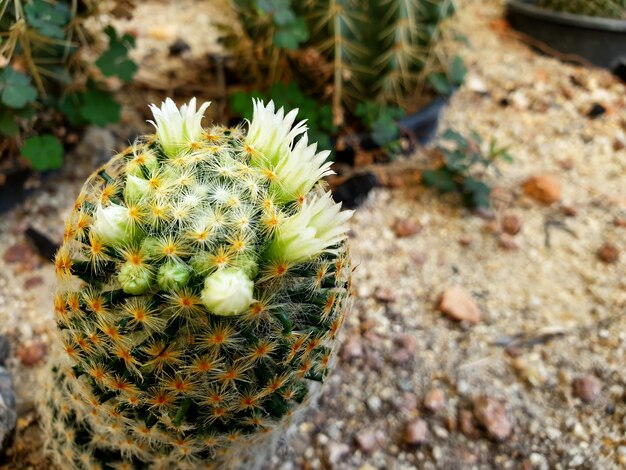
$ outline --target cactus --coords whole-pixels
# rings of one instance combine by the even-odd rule
[[[306,18],[311,36],[294,51],[281,49],[272,38],[276,30],[272,25],[281,18],[266,6],[278,2],[263,2],[252,0],[238,0],[236,4],[244,32],[237,34],[230,32],[223,37],[223,42],[237,57],[237,65],[244,68],[245,76],[254,78],[254,85],[264,90],[278,80],[296,80],[301,87],[325,98],[330,93],[335,125],[343,124],[346,111],[354,113],[356,104],[366,98],[380,105],[414,105],[429,74],[446,71],[448,59],[443,51],[434,51],[440,37],[442,21],[455,12],[454,0],[311,0],[280,2],[289,5],[289,14],[297,19]],[[232,28],[222,26],[227,32]]]
[[[152,105],[156,135],[142,138],[88,178],[65,225],[64,242],[54,259],[59,285],[53,301],[63,354],[52,365],[52,378],[41,405],[48,450],[60,469],[139,468],[228,468],[237,464],[254,467],[246,458],[259,457],[258,448],[281,436],[290,417],[327,375],[338,331],[350,302],[351,269],[346,241],[347,221],[352,214],[334,202],[319,179],[330,173],[328,153],[309,143],[304,122],[295,123],[296,114],[256,101],[249,129],[214,126],[205,130],[200,123],[208,103],[196,109],[195,99],[179,108],[169,99],[159,108]]]
[[[539,0],[539,6],[550,9],[570,13],[601,17],[621,19],[626,19],[626,0]]]
[[[332,98],[336,124],[341,124],[345,107],[353,112],[356,104],[365,97],[380,104],[402,105],[411,100],[422,84],[428,73],[445,69],[442,56],[432,52],[440,36],[441,22],[455,11],[453,0],[334,0],[310,1],[300,3],[298,13],[308,18],[312,33],[309,45],[316,47],[326,56],[333,69]]]

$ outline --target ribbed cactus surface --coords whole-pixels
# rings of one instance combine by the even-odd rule
[[[539,5],[546,8],[569,13],[601,17],[621,19],[626,19],[626,0],[540,0]]]
[[[281,433],[281,425],[307,396],[311,383],[324,381],[350,297],[350,264],[345,239],[350,212],[342,212],[318,180],[329,173],[328,152],[318,152],[315,144],[308,144],[304,122],[294,124],[296,115],[256,101],[250,128],[201,127],[205,105],[196,110],[194,100],[178,109],[170,99],[159,108],[153,106],[156,135],[144,138],[88,178],[66,223],[64,242],[55,260],[59,286],[53,301],[63,352],[52,368],[52,380],[41,405],[49,452],[62,469],[222,468],[232,466],[240,457],[271,434]]]

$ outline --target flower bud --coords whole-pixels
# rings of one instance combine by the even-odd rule
[[[168,261],[163,264],[160,267],[157,274],[157,282],[161,290],[166,291],[170,291],[184,287],[188,282],[191,274],[189,269],[185,263],[177,261]]]
[[[153,275],[151,271],[145,267],[127,262],[121,266],[118,276],[118,279],[124,292],[128,294],[139,295],[144,293],[149,290],[150,290],[153,279]]]
[[[148,174],[157,170],[159,166],[159,162],[155,153],[149,150],[144,150],[126,163],[126,174],[140,177],[144,177],[143,167],[147,170]]]
[[[204,288],[201,293],[201,299],[205,306],[213,313],[217,315],[226,316],[236,315],[242,313],[251,305],[254,300],[253,295],[254,283],[246,274],[243,270],[235,268],[228,268],[216,272],[212,274],[205,279]]]
[[[94,215],[94,221],[91,230],[103,243],[110,245],[118,245],[127,243],[136,239],[140,232],[135,226],[128,213],[128,208],[115,204],[111,204],[105,207],[98,206]]]
[[[124,198],[126,202],[131,202],[136,203],[148,194],[150,188],[148,181],[140,177],[135,176],[131,175],[127,175],[126,184],[124,190]]]

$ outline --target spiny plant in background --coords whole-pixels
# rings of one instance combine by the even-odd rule
[[[441,145],[436,149],[436,153],[440,158],[439,166],[435,169],[427,170],[422,173],[422,181],[426,186],[435,188],[442,193],[458,192],[461,196],[466,207],[473,209],[490,207],[491,187],[483,181],[484,174],[491,166],[499,176],[500,172],[495,164],[499,160],[509,163],[513,160],[506,147],[498,147],[495,140],[491,140],[486,155],[483,149],[483,140],[477,132],[471,131],[469,139],[454,130],[448,129],[442,135],[443,141],[448,141],[451,145]]]
[[[104,77],[117,77],[126,82],[130,82],[138,66],[128,58],[128,50],[134,46],[134,39],[128,35],[119,37],[112,27],[105,28],[109,47],[101,53],[95,62],[97,73],[86,59],[85,52],[99,43],[98,28],[87,28],[86,24],[96,18],[99,13],[100,2],[93,0],[8,0],[0,4],[0,56],[6,65],[0,74],[0,135],[4,136],[0,150],[0,156],[6,158],[19,154],[26,158],[35,170],[45,170],[58,167],[62,164],[63,149],[59,132],[66,123],[76,126],[90,123],[100,125],[117,122],[120,116],[120,106],[108,91],[104,81]]]
[[[626,0],[540,0],[539,5],[543,7],[559,11],[577,14],[586,15],[609,18],[626,19]]]
[[[53,364],[51,382],[41,406],[48,448],[59,468],[225,468],[239,464],[249,469],[265,457],[260,447],[283,433],[285,421],[327,375],[338,333],[350,300],[351,267],[346,242],[347,222],[352,214],[333,201],[320,179],[329,173],[328,153],[309,141],[304,122],[295,123],[297,110],[288,112],[257,100],[249,129],[200,126],[208,102],[196,109],[195,99],[178,109],[169,98],[160,108],[152,105],[156,135],[145,137],[88,178],[65,226],[64,242],[55,259],[59,287],[53,302],[64,355]]]
[[[278,81],[296,83],[295,90],[305,96],[311,96],[331,106],[334,127],[346,124],[346,114],[359,120],[379,144],[385,146],[398,137],[397,126],[388,126],[405,110],[413,111],[424,103],[424,89],[428,86],[437,93],[448,94],[462,82],[466,71],[460,58],[450,59],[441,46],[442,22],[455,12],[453,0],[333,0],[292,2],[288,0],[237,0],[237,5],[243,31],[232,31],[231,27],[221,26],[226,32],[223,41],[233,54],[243,77],[260,91],[269,90]],[[240,92],[232,98],[236,104],[245,103],[244,96]],[[373,107],[381,119],[367,119]],[[368,109],[359,108],[365,97]],[[247,96],[254,96],[257,90]]]

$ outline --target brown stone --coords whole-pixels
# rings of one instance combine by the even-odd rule
[[[378,445],[378,437],[376,431],[371,429],[366,429],[357,433],[355,439],[357,445],[363,452],[367,453],[371,453]]]
[[[34,255],[32,249],[28,243],[24,241],[13,244],[7,248],[3,256],[4,261],[7,263],[22,263],[31,260]]]
[[[453,286],[446,289],[442,295],[438,307],[441,312],[458,321],[466,321],[475,324],[480,321],[480,311],[475,301],[466,290],[459,286]]]
[[[546,174],[540,174],[531,177],[522,184],[522,188],[525,194],[539,202],[548,205],[557,202],[561,199],[561,186],[559,180],[554,176]]]
[[[408,237],[414,235],[418,233],[423,229],[420,223],[414,220],[410,219],[397,219],[392,226],[392,228],[397,237],[400,238]]]
[[[578,211],[576,207],[571,205],[567,205],[562,207],[562,211],[565,216],[570,217],[576,217],[578,213]]]
[[[505,404],[501,401],[488,396],[482,396],[474,399],[474,415],[479,423],[486,429],[488,434],[492,439],[500,441],[504,440],[510,436],[512,432],[512,426],[508,417]]]
[[[31,366],[35,365],[39,363],[46,357],[47,351],[47,346],[40,340],[33,340],[28,343],[20,346],[17,350],[16,354],[22,364],[26,366]]]
[[[620,252],[618,248],[614,245],[607,242],[602,245],[598,250],[597,255],[600,260],[605,263],[610,264],[615,263],[619,260]]]
[[[375,290],[374,296],[378,301],[386,303],[391,303],[395,302],[396,298],[393,289],[386,287],[380,287]]]
[[[31,289],[38,286],[42,285],[44,283],[44,279],[40,276],[34,276],[27,278],[24,282],[24,288],[27,289]]]
[[[363,356],[363,348],[360,338],[355,332],[347,337],[346,341],[342,345],[340,356],[343,361],[348,362],[352,361],[355,358],[359,358]]]
[[[476,427],[475,429],[473,414],[469,410],[463,409],[459,411],[459,427],[461,432],[468,437],[475,437],[476,433]]]
[[[515,251],[519,249],[518,245],[513,238],[509,235],[504,234],[499,238],[498,243],[498,245],[503,249],[509,251]]]
[[[505,214],[502,219],[501,224],[504,232],[510,235],[515,235],[517,234],[522,230],[523,222],[520,216],[513,214]]]
[[[445,395],[444,391],[438,388],[434,388],[428,391],[424,399],[424,407],[428,410],[432,412],[436,412],[444,408],[445,404]]]
[[[411,445],[415,445],[424,444],[428,441],[429,431],[428,423],[424,420],[418,418],[408,423],[406,426],[403,437],[404,442]]]
[[[602,384],[595,376],[589,375],[584,376],[573,380],[572,385],[574,395],[586,403],[590,403],[596,400],[601,394],[602,388]]]
[[[625,228],[626,228],[626,218],[620,217],[618,217],[614,219],[613,223],[616,227]]]
[[[458,241],[461,246],[467,247],[471,245],[473,241],[472,237],[468,235],[464,235],[460,237]]]

